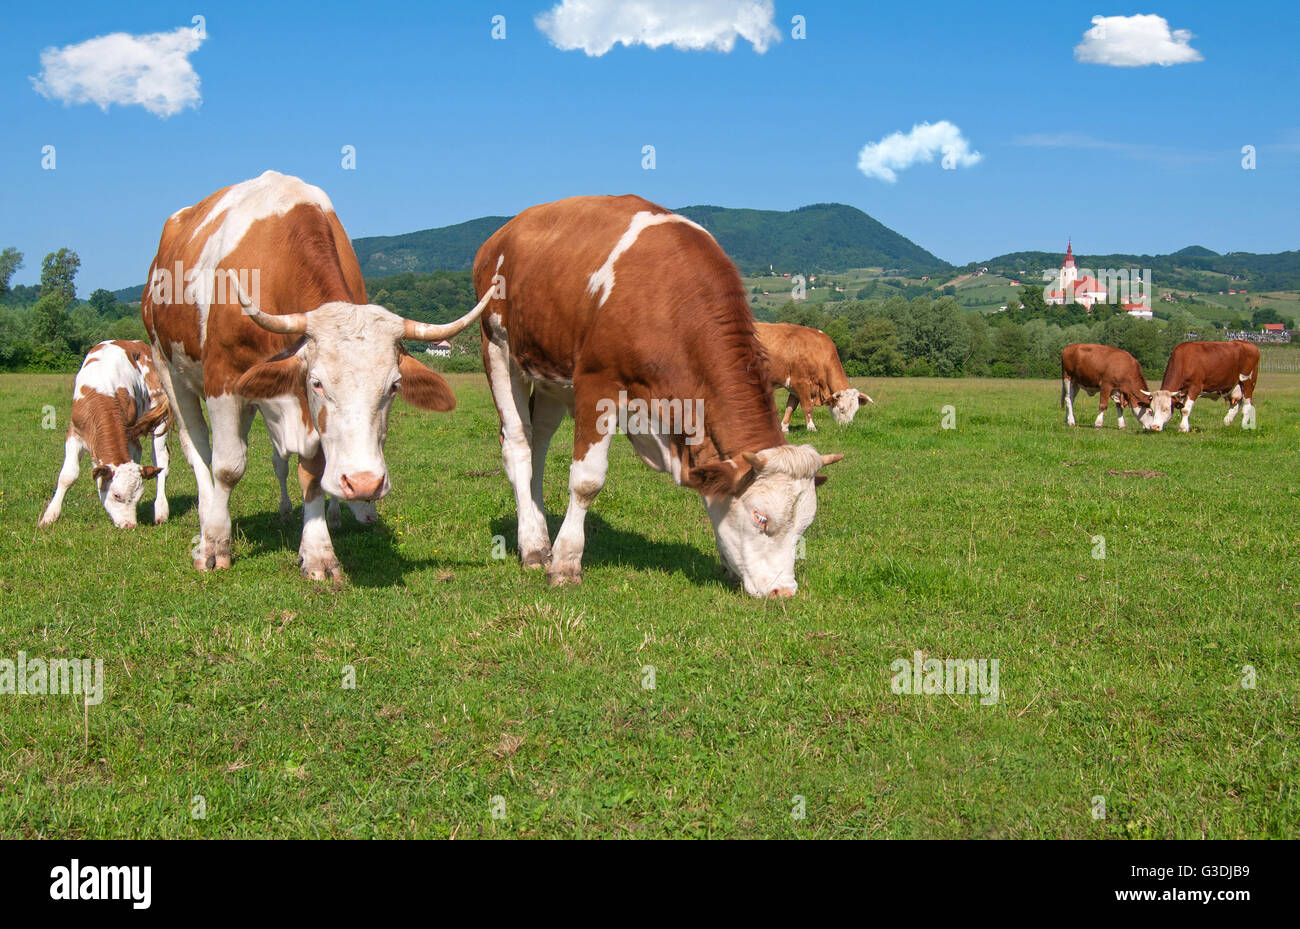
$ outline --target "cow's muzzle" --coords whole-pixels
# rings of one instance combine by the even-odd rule
[[[385,475],[366,471],[340,475],[340,486],[345,500],[376,500],[383,496],[383,492],[385,481]]]

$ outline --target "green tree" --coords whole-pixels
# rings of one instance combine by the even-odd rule
[[[0,254],[0,296],[3,296],[9,292],[12,275],[23,266],[23,254],[12,247],[6,247]]]
[[[851,340],[845,356],[846,373],[853,377],[872,376],[901,376],[904,371],[904,359],[899,347],[897,330],[890,319],[879,316],[869,318],[858,327]]]
[[[64,302],[65,307],[76,299],[75,278],[80,265],[79,256],[72,250],[65,247],[46,255],[42,262],[41,287],[41,295],[58,295]]]

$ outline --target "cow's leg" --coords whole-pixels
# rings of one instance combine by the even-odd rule
[[[1189,422],[1191,413],[1197,393],[1189,390],[1187,398],[1184,403],[1182,408],[1183,416],[1178,428],[1180,432],[1186,433],[1190,432],[1190,424]]]
[[[158,372],[171,401],[173,420],[183,452],[195,475],[197,493],[200,532],[198,545],[192,550],[195,570],[207,570],[213,567],[215,562],[214,552],[209,549],[204,531],[212,496],[211,449],[209,432],[199,396],[185,383],[172,378],[168,365],[159,365]]]
[[[1126,427],[1124,416],[1125,400],[1122,395],[1112,397],[1116,405],[1118,424],[1118,428],[1122,430]]]
[[[503,470],[512,487],[516,501],[518,525],[518,545],[522,563],[527,567],[545,566],[551,557],[551,546],[543,512],[533,498],[532,424],[529,409],[529,386],[518,367],[509,356],[506,345],[487,340],[484,349],[489,383],[500,417]]]
[[[219,397],[209,397],[208,406],[212,424],[212,472],[213,480],[211,500],[203,527],[203,543],[213,559],[213,567],[221,569],[231,565],[231,522],[229,510],[229,496],[245,472],[247,461],[247,436],[256,412],[255,408],[233,394],[225,394]]]
[[[327,505],[326,508],[326,523],[328,528],[333,530],[341,528],[341,512],[338,499],[326,494]]]
[[[1072,426],[1076,426],[1076,422],[1074,414],[1074,400],[1079,390],[1079,386],[1069,376],[1063,379],[1064,384],[1063,389],[1067,411],[1067,425]]]
[[[81,455],[85,453],[86,447],[79,437],[74,434],[70,430],[65,442],[65,456],[58,478],[55,492],[39,522],[39,526],[49,526],[60,517],[63,500],[68,490],[79,476],[79,460]]]
[[[334,551],[326,520],[325,495],[320,484],[325,466],[325,457],[322,449],[311,459],[299,456],[298,467],[299,479],[303,497],[303,530],[300,548],[301,573],[304,577],[314,580],[342,581],[342,570]]]
[[[531,409],[532,431],[531,462],[532,472],[530,489],[535,506],[544,515],[546,511],[543,494],[543,480],[546,457],[552,437],[563,420],[567,407],[563,397],[539,385],[533,391]]]
[[[798,394],[798,399],[804,410],[806,430],[814,432],[818,430],[813,420],[812,410],[814,406],[814,398],[811,384],[801,382],[796,389]]]
[[[1103,383],[1100,386],[1099,412],[1094,424],[1094,428],[1102,428],[1104,424],[1104,415],[1107,408],[1110,397],[1111,390],[1109,384]]]
[[[290,518],[292,511],[292,503],[287,490],[288,461],[273,450],[271,455],[273,468],[279,487],[280,496],[279,497],[278,514],[281,521],[286,521]]]
[[[788,394],[786,408],[781,424],[781,429],[783,433],[788,433],[789,429],[789,424],[793,414],[799,405],[799,399],[793,388],[787,388]]]
[[[551,563],[547,570],[547,581],[554,586],[581,582],[581,563],[585,542],[585,516],[591,504],[604,485],[608,466],[608,452],[617,428],[616,414],[597,412],[598,390],[579,391],[575,397],[575,449],[570,471],[570,500],[564,521],[555,541]]]
[[[165,424],[161,432],[155,432],[152,439],[154,464],[161,469],[156,478],[157,484],[154,511],[154,524],[163,524],[169,520],[169,505],[166,493],[166,479],[169,473],[170,456],[169,449],[169,436]]]

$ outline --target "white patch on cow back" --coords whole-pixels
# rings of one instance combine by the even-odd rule
[[[231,186],[214,205],[205,221],[193,232],[195,238],[207,229],[208,236],[199,255],[197,267],[184,269],[188,277],[193,272],[193,280],[185,286],[199,312],[199,331],[201,343],[205,340],[208,315],[213,295],[215,272],[244,239],[253,224],[264,219],[285,214],[300,204],[314,205],[327,215],[334,214],[333,205],[324,191],[295,177],[268,170],[258,177]],[[174,282],[173,287],[179,287],[181,282]]]
[[[119,387],[125,388],[141,413],[149,409],[151,405],[148,389],[141,374],[126,351],[111,342],[101,342],[87,354],[87,361],[79,371],[74,382],[74,400],[82,396],[82,389],[87,388],[110,397],[115,395]]]
[[[645,229],[668,222],[680,222],[695,228],[709,235],[708,231],[701,226],[685,217],[674,213],[662,213],[658,214],[643,210],[634,214],[628,226],[600,268],[590,276],[587,291],[591,295],[601,294],[598,305],[603,306],[615,287],[615,264],[621,255],[630,248]]]

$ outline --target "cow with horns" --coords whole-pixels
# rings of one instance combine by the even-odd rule
[[[450,325],[432,325],[406,319],[367,301],[363,276],[349,240],[325,192],[296,178],[269,171],[256,178],[223,189],[172,216],[165,225],[141,308],[184,452],[197,477],[200,538],[193,552],[195,569],[225,568],[231,564],[230,494],[245,472],[248,433],[256,411],[263,413],[276,455],[296,454],[305,510],[300,555],[303,576],[315,579],[342,579],[326,522],[325,492],[348,502],[376,501],[391,489],[383,451],[392,399],[399,394],[409,403],[428,410],[449,411],[456,403],[447,383],[404,351],[401,340],[434,341],[450,338],[476,320],[487,300]]]

